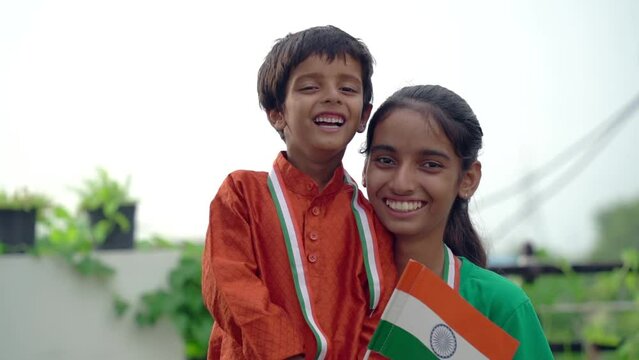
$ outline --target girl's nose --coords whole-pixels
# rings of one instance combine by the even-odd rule
[[[399,166],[393,174],[389,184],[390,190],[399,195],[404,195],[411,194],[415,189],[415,180],[414,171],[411,167],[407,166]]]

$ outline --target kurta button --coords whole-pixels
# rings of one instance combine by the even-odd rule
[[[314,254],[309,254],[308,257],[308,261],[312,263],[313,263],[317,262],[318,258],[318,255]]]
[[[309,183],[306,185],[306,186],[309,191],[313,189],[313,185]]]
[[[319,237],[317,233],[316,232],[312,232],[309,234],[309,238],[314,241],[316,241],[318,238]]]
[[[320,214],[320,208],[318,207],[313,207],[312,210],[312,214],[316,216]]]

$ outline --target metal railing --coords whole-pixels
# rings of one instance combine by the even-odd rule
[[[525,244],[522,253],[520,260],[517,265],[496,265],[488,266],[488,269],[504,276],[513,275],[521,276],[524,282],[529,283],[534,283],[537,278],[547,275],[556,275],[572,273],[585,274],[590,274],[613,271],[623,266],[623,262],[610,262],[575,264],[568,264],[564,267],[555,265],[538,263],[534,257],[534,250],[531,244]],[[549,343],[551,349],[553,353],[569,352],[578,353],[582,353],[606,351],[613,351],[618,349],[619,345],[615,346],[599,344],[586,344],[580,341],[574,341],[567,343]],[[632,306],[637,307],[633,302]]]

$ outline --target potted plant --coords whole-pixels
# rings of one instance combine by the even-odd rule
[[[10,194],[4,190],[0,190],[0,252],[15,253],[24,252],[28,249],[32,248],[35,244],[36,217],[50,203],[48,198],[41,194],[30,192],[25,187]]]
[[[94,240],[98,249],[130,249],[134,247],[136,201],[129,195],[130,177],[123,183],[111,178],[105,169],[98,167],[96,177],[84,181],[83,187],[75,189],[80,197],[80,209],[87,213],[93,232]]]

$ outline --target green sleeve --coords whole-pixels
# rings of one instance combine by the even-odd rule
[[[525,360],[536,359],[534,360],[553,359],[554,358],[536,313],[530,301],[527,300],[515,309],[509,318],[505,323],[503,327],[510,335],[517,339],[520,343],[514,359]]]

